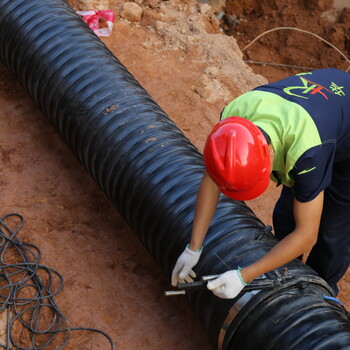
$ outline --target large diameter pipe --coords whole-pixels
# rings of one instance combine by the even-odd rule
[[[51,122],[72,151],[118,210],[163,270],[168,280],[177,258],[189,240],[197,189],[204,169],[202,156],[129,72],[84,23],[68,4],[61,0],[0,0],[0,55],[1,59]],[[350,349],[350,325],[346,310],[337,302],[329,286],[310,268],[296,260],[263,276],[260,282],[255,282],[235,299],[225,300],[217,298],[205,288],[186,294],[187,301],[206,330],[215,349],[276,349],[281,350],[304,349]],[[222,196],[205,241],[201,259],[196,269],[199,276],[221,273],[228,269],[248,265],[262,256],[276,244],[276,240],[269,230],[243,202],[236,202]]]

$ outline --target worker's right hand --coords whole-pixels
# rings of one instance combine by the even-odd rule
[[[198,263],[201,253],[202,249],[195,251],[192,250],[187,246],[183,253],[180,255],[174,268],[172,274],[171,284],[175,287],[178,283],[182,283],[184,281],[189,282],[193,282],[193,280],[196,276],[195,272],[191,269]]]

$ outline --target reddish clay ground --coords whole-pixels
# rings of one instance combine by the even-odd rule
[[[71,153],[45,118],[2,64],[0,70],[0,131],[0,191],[2,199],[2,214],[17,212],[24,216],[26,223],[18,237],[23,241],[29,241],[39,246],[43,254],[42,263],[58,270],[64,276],[65,288],[55,299],[73,327],[85,326],[101,329],[112,337],[118,349],[182,350],[211,349],[206,334],[182,298],[164,298],[163,292],[171,287],[159,268],[117,212]],[[202,150],[207,135],[217,120],[221,109],[233,98],[259,84],[295,73],[285,69],[255,66],[254,71],[264,76],[256,75],[245,65],[235,40],[223,34],[215,17],[207,8],[192,1],[173,0],[169,1],[147,0],[137,2],[143,11],[142,21],[132,21],[122,14],[123,2],[118,0],[108,1],[73,1],[69,3],[77,10],[85,10],[100,6],[116,10],[117,16],[111,37],[103,39],[105,43],[197,147]],[[266,29],[288,24],[311,31],[323,36],[348,54],[349,38],[343,30],[349,19],[349,9],[339,12],[333,21],[319,15],[331,9],[332,1],[309,1],[307,8],[303,8],[304,1],[298,0],[292,7],[289,1],[235,1],[228,5],[227,13],[234,13],[238,21],[236,26],[225,27],[237,40],[241,49]],[[267,38],[248,49],[247,54],[250,59],[319,68],[329,66],[347,69],[346,65],[341,57],[317,40],[278,33]],[[75,332],[66,349],[109,349],[107,341],[101,336],[87,332]],[[264,196],[248,204],[266,224],[271,224],[271,212],[279,190],[272,185]],[[349,309],[350,305],[349,285],[350,279],[349,272],[340,283],[340,298]]]

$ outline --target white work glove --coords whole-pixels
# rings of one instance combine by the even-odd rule
[[[193,280],[196,276],[195,272],[191,269],[198,263],[202,250],[202,248],[196,251],[190,250],[188,244],[183,253],[179,257],[173,270],[172,275],[171,283],[175,288],[178,283],[183,283],[184,281],[189,282],[193,282]]]
[[[239,270],[232,270],[222,274],[217,278],[208,282],[207,284],[207,288],[212,291],[214,295],[224,299],[230,299],[235,297],[239,294],[246,284],[243,280]]]

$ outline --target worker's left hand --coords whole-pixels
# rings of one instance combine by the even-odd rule
[[[177,261],[172,273],[172,277],[171,284],[175,287],[178,283],[189,282],[193,282],[193,280],[196,276],[195,272],[191,269],[198,263],[202,250],[202,249],[195,251],[191,250],[188,245],[180,256]]]
[[[213,294],[221,298],[228,299],[234,298],[239,294],[246,284],[243,280],[240,274],[239,270],[232,270],[222,274],[217,278],[208,282],[207,288],[213,292]]]

